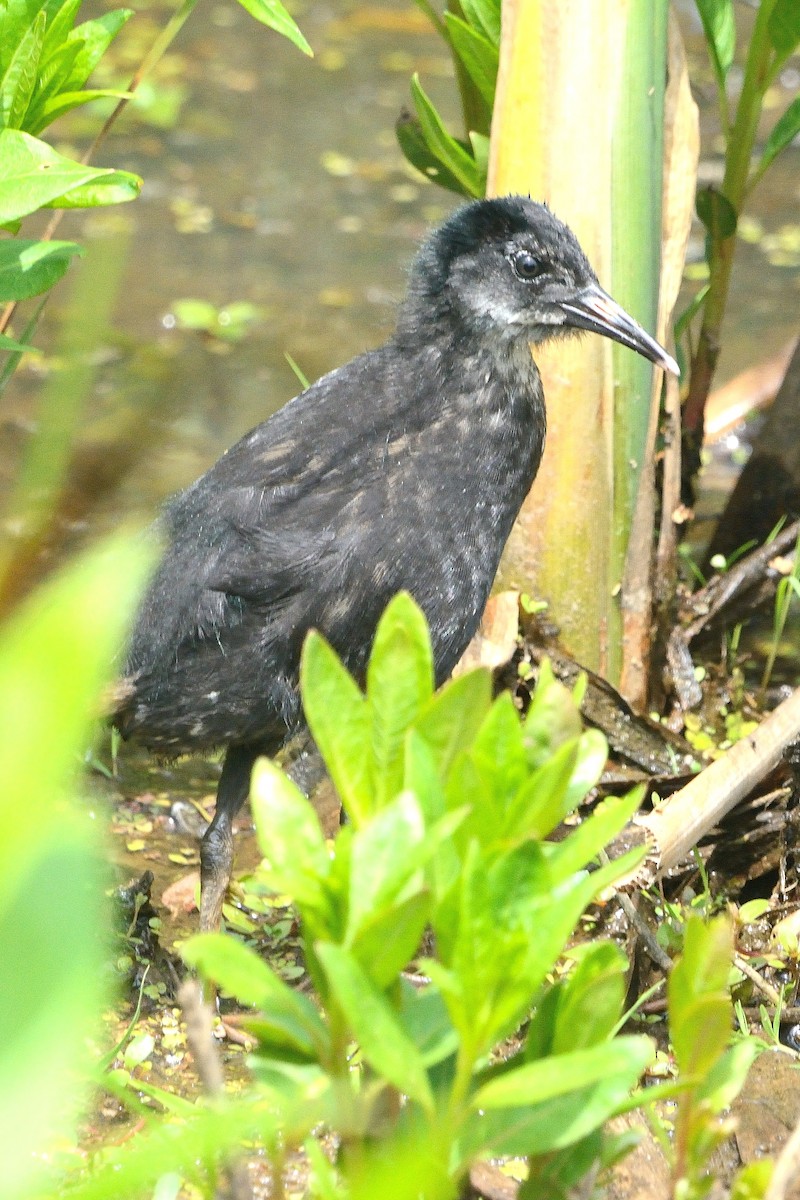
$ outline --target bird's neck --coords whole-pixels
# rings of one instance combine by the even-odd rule
[[[526,339],[485,335],[435,308],[424,324],[405,311],[394,340],[409,379],[415,379],[424,392],[425,404],[411,401],[417,414],[424,414],[424,440],[432,454],[435,446],[452,463],[456,458],[475,481],[475,487],[491,496],[514,516],[531,485],[541,459],[545,435],[545,410],[541,379]]]

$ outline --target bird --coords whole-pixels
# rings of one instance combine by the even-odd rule
[[[532,347],[580,331],[593,331],[632,349],[667,371],[678,372],[674,358],[603,290],[574,234],[543,203],[512,195],[465,203],[429,234],[413,261],[393,335],[383,344],[323,376],[235,444],[203,476],[166,504],[156,527],[165,549],[135,617],[114,722],[121,733],[163,758],[224,748],[214,814],[201,842],[200,930],[216,930],[233,867],[233,821],[248,795],[252,766],[259,755],[274,755],[303,725],[299,672],[302,643],[311,628],[323,633],[355,678],[363,681],[375,628],[390,599],[402,589],[414,596],[429,624],[437,686],[448,677],[477,629],[507,538],[540,465],[546,430],[545,401]]]

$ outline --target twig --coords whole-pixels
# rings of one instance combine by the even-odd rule
[[[778,1010],[782,1008],[782,998],[778,991],[761,976],[746,960],[743,956],[737,953],[734,957],[734,964],[774,1006]]]
[[[631,837],[641,842],[643,838],[652,845],[647,864],[635,873],[635,886],[646,886],[678,863],[716,823],[755,787],[780,761],[786,747],[800,736],[800,689],[796,689],[788,698],[766,717],[755,731],[745,737],[652,812],[635,819],[616,841],[629,846]]]
[[[178,1000],[183,1012],[187,1029],[187,1042],[205,1093],[212,1100],[224,1099],[224,1080],[222,1067],[213,1036],[213,1017],[210,1007],[204,1002],[200,985],[195,979],[188,979],[182,984],[178,994]],[[246,1164],[231,1155],[224,1164],[230,1180],[232,1200],[252,1200],[252,1191]]]

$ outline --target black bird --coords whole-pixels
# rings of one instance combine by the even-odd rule
[[[438,683],[449,675],[477,628],[508,534],[539,467],[545,434],[543,386],[529,346],[579,330],[591,330],[620,342],[674,373],[674,359],[604,292],[573,233],[544,206],[516,195],[466,204],[433,232],[416,257],[394,335],[382,346],[327,374],[236,444],[207,473],[167,505],[160,526],[167,550],[137,615],[115,722],[123,734],[166,756],[223,746],[226,750],[214,815],[201,846],[201,929],[216,928],[233,861],[232,820],[248,794],[252,763],[260,754],[273,754],[302,723],[298,678],[302,642],[311,627],[323,632],[355,675],[362,678],[377,621],[393,594],[406,588],[423,608],[430,626]]]

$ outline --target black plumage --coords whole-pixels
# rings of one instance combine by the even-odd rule
[[[512,525],[538,469],[546,434],[542,384],[529,345],[585,327],[620,341],[671,370],[670,357],[603,292],[574,235],[543,206],[518,196],[466,204],[430,235],[413,264],[407,296],[400,308],[396,332],[387,343],[323,377],[230,449],[205,475],[168,504],[160,524],[166,552],[141,607],[130,644],[123,699],[114,719],[122,733],[164,755],[227,746],[215,816],[202,845],[202,927],[215,926],[232,864],[231,822],[247,793],[252,762],[259,753],[274,753],[302,721],[297,681],[303,637],[312,626],[322,631],[357,677],[363,674],[377,619],[399,589],[409,590],[427,614],[439,683],[448,676],[476,629]]]

